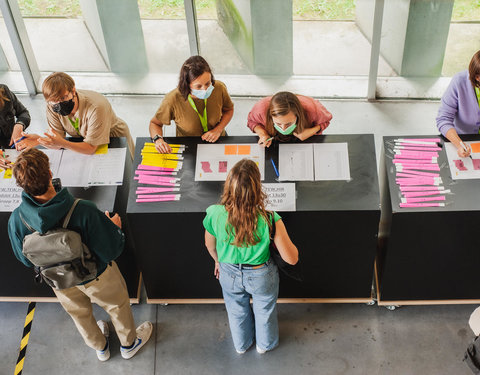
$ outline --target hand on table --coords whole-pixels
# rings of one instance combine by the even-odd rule
[[[205,133],[201,136],[202,140],[212,143],[216,142],[221,135],[223,129],[219,130],[216,128],[213,129]]]
[[[172,150],[169,144],[162,139],[157,139],[155,143],[155,147],[158,152],[163,154],[166,153],[171,153]]]
[[[3,158],[3,156],[0,156],[0,168],[3,170],[11,168],[11,163],[7,158]]]
[[[464,144],[467,150],[467,152],[464,148],[461,143],[461,145],[457,148],[457,153],[459,157],[464,158],[470,156],[472,150],[471,149],[470,145],[466,144]]]
[[[20,151],[34,147],[38,145],[39,144],[38,139],[41,137],[37,134],[27,134],[26,132],[22,131],[21,133],[21,137],[17,138],[14,139],[15,145],[17,150]]]

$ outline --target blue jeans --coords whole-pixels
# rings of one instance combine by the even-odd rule
[[[270,260],[258,269],[225,263],[220,263],[220,282],[228,315],[230,328],[234,344],[237,351],[244,351],[252,345],[255,337],[257,346],[264,350],[270,350],[278,345],[279,337],[276,304],[279,288],[279,278],[277,266]],[[253,301],[253,306],[250,305],[250,296]]]

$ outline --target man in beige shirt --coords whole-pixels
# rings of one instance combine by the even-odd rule
[[[126,137],[128,146],[132,157],[134,152],[134,143],[127,125],[123,120],[117,117],[107,99],[101,94],[88,90],[76,90],[74,80],[67,74],[60,72],[55,72],[46,78],[41,89],[47,103],[47,121],[50,128],[43,138],[36,134],[21,134],[26,138],[17,143],[20,149],[32,147],[38,144],[48,148],[57,149],[63,148],[86,154],[93,154],[99,146],[110,143],[110,137]],[[71,142],[64,138],[67,134],[72,137],[82,137],[84,142]]]

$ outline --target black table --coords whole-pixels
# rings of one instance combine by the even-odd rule
[[[44,284],[36,284],[33,278],[34,274],[33,269],[26,267],[14,257],[8,237],[7,225],[11,212],[0,212],[0,236],[4,239],[2,247],[2,266],[0,274],[0,301],[31,301],[56,302],[57,300],[51,288]],[[67,188],[73,196],[94,201],[101,211],[107,210],[117,212],[125,219],[126,206],[130,184],[132,180],[132,161],[127,149],[123,183],[121,186],[94,186],[86,188],[74,187]],[[126,244],[124,252],[117,260],[120,269],[126,281],[131,303],[139,303],[140,275],[134,256],[133,243],[127,220],[123,221],[123,228],[126,234]],[[127,147],[125,138],[112,138],[109,147],[115,148]]]
[[[384,137],[384,147],[382,169],[386,182],[382,188],[382,221],[386,237],[379,249],[379,255],[377,261],[377,276],[379,287],[379,305],[474,303],[480,303],[480,292],[478,280],[478,267],[480,263],[480,237],[476,226],[480,221],[480,180],[452,180],[444,147],[439,153],[440,174],[445,188],[451,190],[452,194],[446,195],[446,207],[399,208],[400,192],[395,182],[395,169],[393,165],[391,147],[395,138],[423,138],[439,136],[415,136],[397,137]],[[463,141],[480,140],[480,135],[462,136]]]
[[[303,269],[304,283],[297,282],[281,275],[280,294],[281,301],[371,302],[371,290],[379,220],[380,215],[378,182],[373,135],[329,135],[313,137],[306,142],[348,142],[351,177],[351,181],[296,181],[297,199],[295,212],[280,212],[291,238],[299,249]],[[217,181],[195,182],[194,178],[197,143],[202,141],[198,137],[166,138],[168,143],[179,143],[187,145],[183,167],[179,174],[181,178],[181,200],[175,202],[135,203],[137,183],[131,184],[127,213],[135,242],[136,255],[140,265],[149,303],[184,302],[191,303],[221,301],[221,289],[218,282],[213,276],[213,262],[204,245],[204,229],[202,223],[207,206],[218,203],[224,183]],[[265,151],[265,182],[275,182],[274,170],[268,159],[273,158],[278,164],[278,146],[274,145]],[[256,143],[259,138],[250,136],[220,138],[219,143]],[[135,168],[140,162],[140,152],[147,138],[137,138]]]

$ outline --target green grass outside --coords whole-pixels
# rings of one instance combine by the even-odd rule
[[[355,20],[355,0],[293,0],[293,20]],[[31,16],[40,17],[59,16],[76,18],[82,15],[79,0],[18,0],[23,16],[27,17]],[[184,0],[138,0],[141,18],[148,19],[185,19]],[[480,0],[455,0],[452,21],[480,21]],[[196,7],[199,19],[216,19],[216,13],[215,0],[196,0]]]

